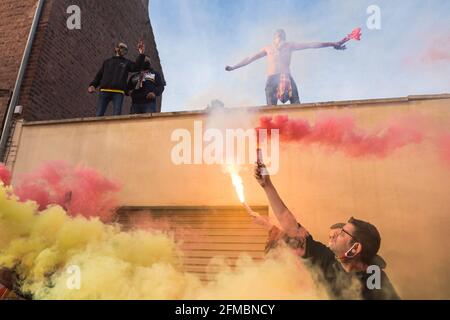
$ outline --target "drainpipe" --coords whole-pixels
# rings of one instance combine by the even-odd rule
[[[39,0],[36,10],[24,52],[15,84],[12,97],[8,107],[4,125],[0,140],[0,160],[4,160],[7,142],[9,138],[11,127],[13,123],[13,119],[14,111],[19,99],[20,94],[20,90],[23,80],[30,55],[33,43],[45,1],[43,0]]]

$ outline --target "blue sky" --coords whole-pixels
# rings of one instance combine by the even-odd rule
[[[338,41],[355,27],[361,26],[363,31],[362,41],[349,43],[347,50],[342,52],[329,48],[294,52],[291,68],[292,74],[298,84],[301,102],[313,102],[405,96],[415,94],[450,93],[450,16],[450,1],[446,0],[314,0],[150,0],[150,17],[166,79],[168,85],[164,94],[162,112],[202,109],[213,99],[220,99],[228,107],[265,105],[264,87],[266,79],[264,59],[230,73],[223,70],[227,64],[235,64],[247,56],[255,53],[271,42],[274,31],[283,27],[287,33],[288,41],[306,42],[311,41]],[[381,10],[381,30],[368,30],[365,24],[369,16],[366,11],[369,5],[378,5]]]

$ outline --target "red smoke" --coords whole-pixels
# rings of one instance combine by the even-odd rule
[[[36,171],[32,173],[22,175],[17,186],[14,189],[14,193],[18,196],[21,201],[32,200],[39,204],[39,209],[44,210],[49,204],[56,204],[61,206],[66,209],[69,215],[73,216],[80,215],[88,218],[93,217],[98,217],[105,222],[110,221],[117,205],[116,193],[120,190],[120,186],[116,183],[111,181],[103,176],[98,172],[94,170],[80,166],[73,167],[62,161],[56,161],[45,164]]]
[[[436,145],[437,145],[438,151],[440,157],[449,168],[450,168],[450,133],[445,133],[447,134],[443,134],[439,137],[438,137]]]
[[[442,33],[437,33],[431,36],[427,34],[423,35],[425,40],[421,47],[417,51],[411,52],[405,57],[404,62],[408,65],[415,65],[419,64],[428,65],[433,65],[437,63],[441,63],[450,61],[450,33],[439,31]]]
[[[430,39],[428,44],[426,45],[425,50],[422,56],[422,61],[426,63],[435,63],[441,61],[450,61],[450,33],[444,33],[446,34],[437,35]]]
[[[337,150],[341,151],[350,156],[355,157],[371,156],[384,157],[393,151],[406,145],[413,143],[420,143],[422,140],[422,134],[418,119],[400,119],[392,121],[390,125],[380,128],[371,132],[366,132],[356,127],[353,117],[349,116],[322,116],[318,118],[315,124],[310,124],[306,119],[291,119],[286,115],[279,115],[274,118],[270,117],[260,117],[260,127],[267,130],[270,137],[270,129],[279,129],[280,139],[283,142],[300,142],[306,144],[311,144],[315,143],[328,146]]]
[[[11,184],[11,173],[9,169],[5,166],[2,164],[0,164],[0,181],[3,182],[4,185],[7,186]]]

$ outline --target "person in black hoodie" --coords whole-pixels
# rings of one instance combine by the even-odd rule
[[[131,92],[132,103],[131,110],[131,114],[156,113],[156,98],[161,95],[164,90],[165,85],[166,85],[159,72],[158,72],[151,67],[150,59],[147,57],[144,62],[144,66],[142,71],[131,76],[128,85],[129,92]]]
[[[265,192],[273,212],[279,223],[281,228],[272,228],[269,239],[277,240],[281,237],[294,251],[313,274],[314,280],[324,285],[329,297],[333,299],[353,299],[358,298],[366,300],[396,300],[400,298],[386,273],[382,269],[386,267],[386,262],[377,255],[381,244],[381,236],[377,228],[371,223],[351,217],[344,225],[331,226],[333,228],[337,227],[337,232],[332,234],[329,243],[329,247],[313,238],[307,229],[298,222],[296,217],[286,206],[272,182],[265,166],[262,162],[258,162],[255,171],[255,178]],[[270,226],[266,219],[262,219],[258,214],[252,212],[251,215],[256,222],[266,227]]]
[[[145,46],[142,40],[138,44],[139,55],[135,63],[125,58],[125,56],[128,52],[128,48],[126,44],[122,43],[118,43],[115,49],[115,56],[105,61],[94,79],[91,83],[88,89],[88,93],[94,93],[97,87],[100,87],[99,99],[96,114],[97,117],[104,116],[108,105],[112,100],[114,106],[113,113],[115,115],[121,115],[124,96],[127,90],[127,81],[129,73],[139,71],[142,69],[145,59]]]

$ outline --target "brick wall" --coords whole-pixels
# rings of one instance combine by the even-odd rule
[[[24,105],[24,116],[26,120],[39,120],[62,119],[90,116],[94,115],[97,102],[97,94],[91,95],[87,94],[87,88],[104,60],[114,55],[114,44],[118,41],[124,41],[129,45],[130,51],[128,58],[134,60],[137,55],[135,45],[142,36],[147,45],[146,54],[151,57],[155,69],[162,71],[148,15],[148,9],[144,0],[96,0],[46,0],[41,18],[20,95],[19,104]],[[27,31],[22,33],[28,34],[35,7],[20,4],[34,1],[3,0],[0,9],[11,12],[5,16],[7,21],[2,23],[14,25],[16,17],[22,15],[22,21],[28,16],[29,25]],[[66,12],[68,5],[78,5],[81,9],[81,30],[69,30],[65,24],[69,15]],[[16,74],[12,75],[14,70],[6,72],[11,76],[5,76],[3,81],[13,83],[17,73],[18,65],[17,63]],[[131,101],[127,97],[124,106],[124,113],[128,112]],[[19,63],[26,40],[26,36],[20,51]],[[2,74],[4,69],[2,64]]]
[[[11,97],[11,92],[10,90],[6,90],[0,89],[0,115],[5,115],[9,101],[10,95]],[[5,118],[1,118],[0,121],[0,128],[2,128],[3,127],[4,119]]]
[[[37,0],[1,0],[0,3],[0,122],[2,125],[9,98],[9,91],[13,89],[16,79],[22,57],[37,4]]]

